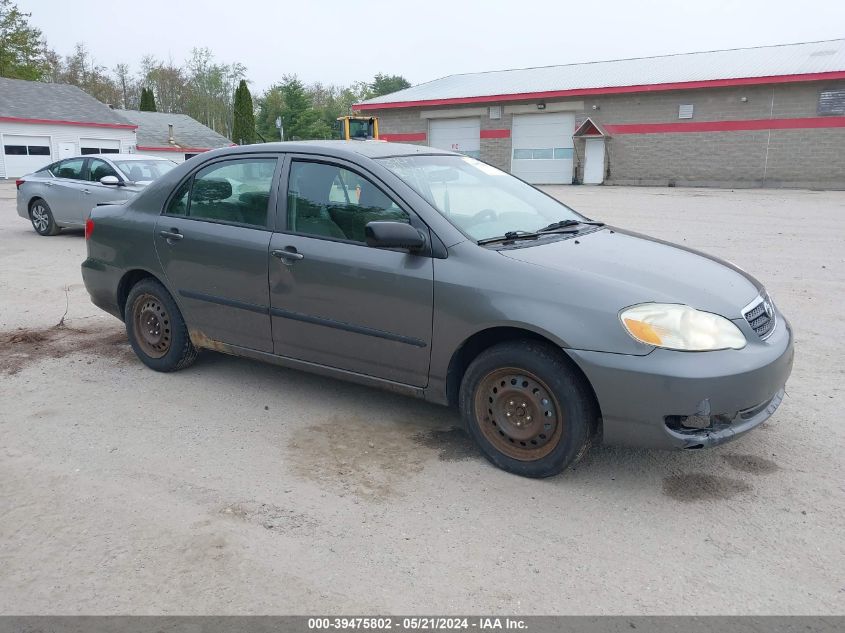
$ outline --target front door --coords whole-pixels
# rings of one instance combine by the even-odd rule
[[[404,251],[372,248],[365,245],[364,226],[371,221],[420,222],[409,209],[399,204],[379,185],[352,166],[304,159],[291,160],[286,203],[286,231],[272,235],[269,280],[274,349],[276,354],[415,386],[427,385],[432,327],[433,289],[433,266],[431,258]]]
[[[100,204],[108,203],[126,199],[130,194],[125,191],[125,187],[119,187],[115,185],[105,185],[100,182],[100,179],[106,176],[112,176],[121,181],[125,180],[109,163],[101,159],[95,158],[90,158],[89,162],[87,176],[90,183],[88,188],[90,200],[89,205],[93,208]]]
[[[58,146],[59,150],[59,159],[69,158],[75,156],[77,153],[76,148],[76,144],[72,142],[60,142]]]
[[[584,184],[600,184],[604,181],[605,161],[605,146],[603,137],[597,138],[587,138],[585,142],[585,159],[583,180]]]
[[[179,187],[157,223],[155,237],[156,250],[170,286],[180,305],[193,340],[220,342],[272,353],[273,345],[270,329],[268,276],[268,251],[272,222],[267,211],[273,207],[278,158],[272,156],[262,156],[216,161],[196,172]]]

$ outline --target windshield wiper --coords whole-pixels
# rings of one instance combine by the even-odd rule
[[[567,219],[552,223],[536,232],[540,233],[549,232],[559,229],[573,226],[582,225],[604,226],[604,222],[590,221],[582,221],[571,219]]]
[[[476,242],[478,245],[482,245],[496,243],[504,243],[519,240],[537,239],[553,233],[561,234],[578,233],[577,229],[565,230],[555,229],[557,230],[547,230],[543,229],[537,232],[517,231],[510,231],[501,236],[483,239]]]

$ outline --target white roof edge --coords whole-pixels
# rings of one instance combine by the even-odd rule
[[[543,92],[691,82],[813,74],[845,71],[845,38],[808,42],[716,50],[522,68],[448,75],[389,94],[363,101],[359,105],[450,99]],[[680,64],[679,58],[687,58]]]

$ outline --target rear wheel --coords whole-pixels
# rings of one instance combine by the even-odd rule
[[[38,234],[44,236],[52,236],[59,233],[60,229],[55,222],[52,212],[48,204],[44,200],[39,198],[32,201],[30,205],[29,214],[33,227]]]
[[[157,281],[150,279],[143,279],[132,288],[127,299],[124,318],[129,341],[136,355],[149,367],[157,371],[166,372],[175,371],[190,366],[196,358],[197,352],[190,339],[186,325],[178,308],[168,291]]]
[[[462,381],[460,395],[461,412],[468,429],[486,457],[496,466],[513,473],[530,477],[547,477],[557,474],[577,461],[586,451],[597,427],[598,413],[591,391],[583,378],[559,350],[541,342],[523,340],[499,344],[483,352],[469,366]]]

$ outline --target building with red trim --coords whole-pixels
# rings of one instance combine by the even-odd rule
[[[230,140],[185,114],[180,114],[131,110],[115,110],[123,117],[137,126],[136,135],[136,152],[170,159],[177,162],[181,162],[199,153],[233,145]]]
[[[377,115],[383,140],[424,144],[464,152],[537,184],[567,184],[572,183],[744,187],[779,186],[845,189],[845,40],[826,41],[448,76],[355,105],[357,111]]]
[[[74,86],[0,78],[0,178],[17,177],[34,171],[58,159],[88,153],[130,152],[134,150],[136,126],[117,114],[110,108]]]
[[[82,154],[140,152],[162,156],[181,162],[192,155],[210,149],[231,145],[229,140],[186,115],[113,110],[75,86],[0,78],[0,178],[15,178],[35,171],[57,160]]]

